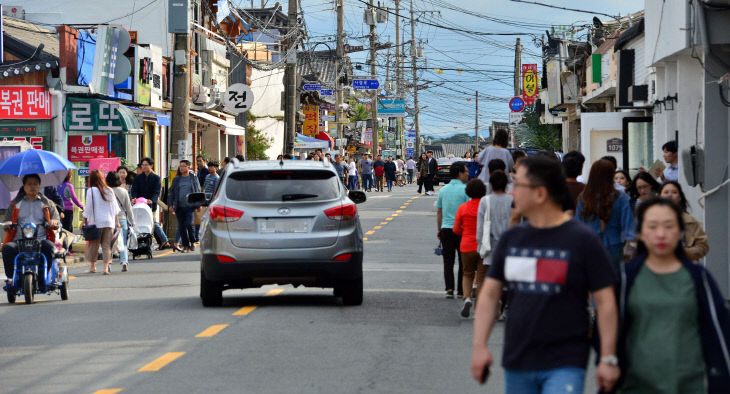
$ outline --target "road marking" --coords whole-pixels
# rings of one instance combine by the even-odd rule
[[[113,388],[111,389],[104,389],[95,391],[93,394],[115,394],[120,392],[124,390],[121,388]]]
[[[138,372],[151,372],[158,371],[178,358],[184,355],[186,352],[168,352],[160,357],[139,369]]]
[[[399,207],[402,209],[405,209],[406,207],[406,205],[404,205]]]
[[[375,233],[375,231],[369,230],[371,231],[367,231],[366,234],[367,235],[371,235]]]
[[[75,276],[68,276],[68,278],[69,280],[74,279],[77,277]]]
[[[217,325],[213,325],[209,327],[195,336],[197,338],[206,338],[215,336],[217,334],[225,328],[229,326],[229,324],[219,324]]]
[[[363,238],[363,241],[368,241],[368,238]]]
[[[156,255],[153,255],[153,258],[158,258],[167,256],[175,252],[173,251],[175,250],[169,250],[171,251],[164,252],[160,254]]]
[[[265,295],[268,296],[274,296],[280,294],[285,290],[283,289],[277,288],[279,289],[272,289],[268,291]]]
[[[396,213],[401,213],[404,211],[402,210],[396,210]]]
[[[382,226],[374,226],[373,229],[378,230],[378,229],[382,229]]]
[[[386,225],[389,223],[387,222],[381,222],[380,225]]]
[[[399,216],[399,214],[397,213],[395,213],[390,216],[395,217]]]
[[[392,221],[394,219],[391,217],[389,217],[384,220],[388,221]]]
[[[244,306],[232,314],[234,316],[245,316],[249,314],[258,307],[256,306]]]

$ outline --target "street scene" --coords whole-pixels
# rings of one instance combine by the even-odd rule
[[[0,3],[0,242],[0,380],[3,393],[295,392],[440,393],[729,393],[730,379],[730,4],[723,0],[658,0],[605,2],[509,0],[465,3],[448,0],[148,0],[142,1],[22,0]]]

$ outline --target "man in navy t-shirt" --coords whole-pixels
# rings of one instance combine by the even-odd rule
[[[601,342],[601,353],[596,375],[599,388],[608,391],[613,387],[620,374],[615,353],[618,317],[613,288],[616,278],[607,253],[595,233],[563,212],[562,203],[566,189],[565,180],[560,163],[546,158],[535,157],[524,159],[518,169],[513,184],[514,209],[530,220],[505,231],[492,253],[492,263],[483,286],[476,309],[472,364],[472,372],[475,379],[480,380],[484,369],[492,364],[493,358],[486,344],[495,321],[498,303],[504,286],[508,288],[507,299],[509,309],[505,329],[505,339],[502,363],[505,370],[505,387],[507,393],[526,393],[582,392],[589,352],[589,319],[587,304],[589,295],[593,296],[597,310],[597,319]]]

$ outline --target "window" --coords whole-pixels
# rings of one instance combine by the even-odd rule
[[[623,168],[628,171],[632,178],[637,174],[639,167],[650,168],[654,161],[653,152],[653,121],[651,117],[628,117],[623,119]]]
[[[340,194],[340,183],[335,173],[330,171],[312,170],[305,171],[279,170],[270,170],[266,171],[243,171],[231,173],[226,185],[226,196],[230,199],[240,201],[324,201],[338,198]]]

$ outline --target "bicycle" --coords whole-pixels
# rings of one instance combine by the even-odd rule
[[[396,185],[400,187],[402,187],[406,185],[407,183],[407,179],[405,174],[401,172],[396,175]]]

